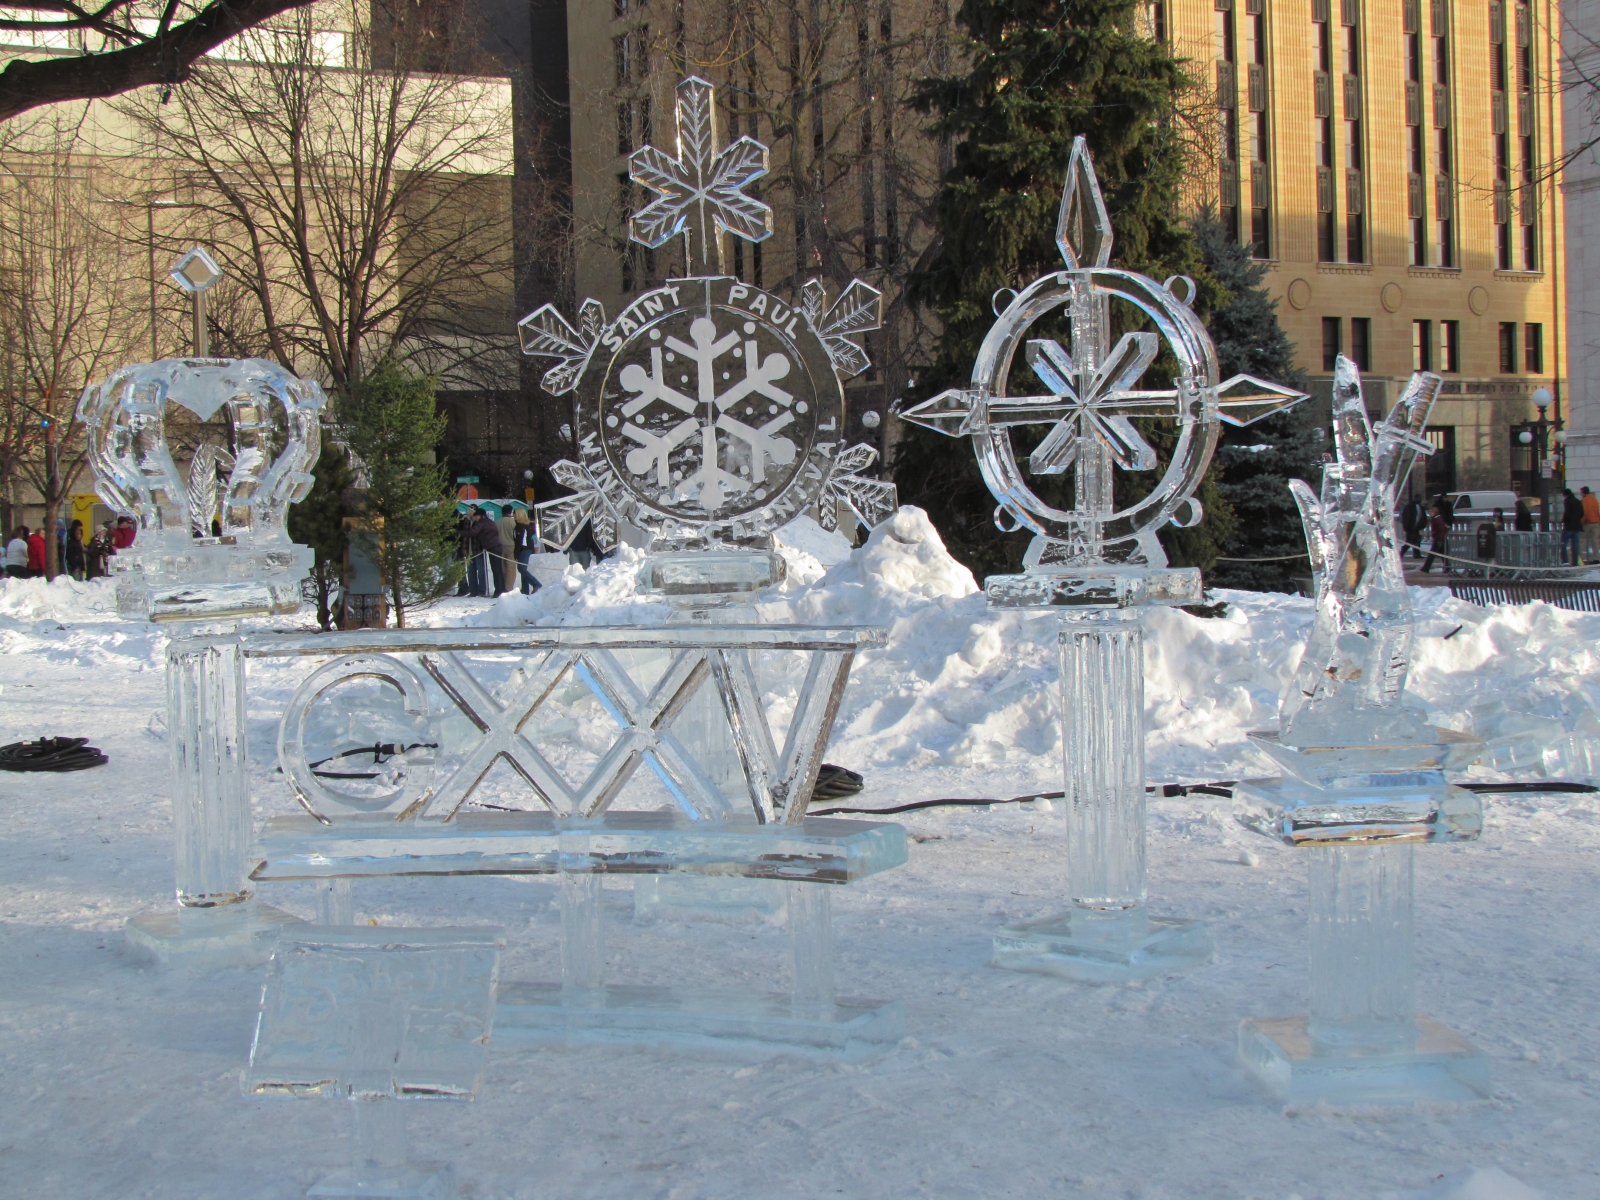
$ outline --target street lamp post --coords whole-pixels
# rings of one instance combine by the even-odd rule
[[[205,292],[222,278],[223,273],[220,267],[203,247],[195,246],[183,255],[170,269],[170,276],[179,287],[190,295],[193,303],[194,353],[197,358],[209,358],[209,335],[205,309]]]
[[[1541,387],[1533,391],[1532,400],[1539,414],[1534,429],[1536,464],[1535,491],[1539,500],[1541,529],[1548,533],[1552,528],[1549,499],[1549,439],[1551,425],[1546,416],[1548,408],[1552,401],[1552,394],[1549,388]]]

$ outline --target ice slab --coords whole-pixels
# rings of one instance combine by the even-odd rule
[[[1149,916],[1140,910],[1111,917],[1076,909],[1068,913],[1037,921],[1009,925],[993,938],[993,965],[1007,969],[1047,974],[1093,983],[1111,984],[1166,976],[1210,963],[1215,951],[1209,929],[1204,922]]]
[[[456,1195],[454,1173],[449,1165],[414,1162],[404,1166],[380,1171],[340,1170],[327,1175],[305,1193],[307,1200],[445,1200]]]
[[[1308,1018],[1254,1019],[1242,1022],[1239,1035],[1240,1056],[1246,1068],[1280,1099],[1289,1104],[1369,1105],[1466,1102],[1487,1098],[1491,1091],[1488,1058],[1462,1036],[1428,1017],[1417,1016],[1414,1045],[1386,1052],[1357,1055],[1316,1054],[1307,1032]]]
[[[402,875],[593,873],[647,875],[680,873],[844,884],[906,863],[906,833],[901,825],[811,817],[796,825],[761,825],[750,816],[696,822],[672,812],[609,812],[592,822],[561,819],[548,812],[504,813],[462,813],[448,822],[348,818],[328,827],[306,814],[273,818],[249,857],[257,863],[250,877],[260,881],[315,878]]]
[[[1473,735],[1447,729],[1426,727],[1430,736],[1423,740],[1386,744],[1355,744],[1316,746],[1285,746],[1278,731],[1256,731],[1247,735],[1255,746],[1296,779],[1316,787],[1338,789],[1371,787],[1374,775],[1426,772],[1461,771],[1473,763],[1486,750],[1483,740]]]
[[[139,914],[128,921],[123,934],[131,948],[165,967],[199,967],[210,968],[261,963],[271,956],[283,927],[304,924],[300,919],[274,907],[251,900],[235,904],[203,908],[178,906]]]
[[[495,1033],[497,1043],[528,1041],[561,1041],[693,1046],[700,1049],[747,1050],[788,1053],[853,1062],[883,1054],[896,1046],[906,1030],[902,1003],[843,997],[823,1006],[795,1000],[790,994],[610,985],[596,991],[564,996],[561,984],[509,982],[500,986]]]
[[[1125,608],[1146,605],[1185,605],[1203,602],[1201,573],[1196,568],[1120,569],[1110,565],[1089,564],[1072,568],[1071,573],[1052,573],[1043,570],[1016,575],[986,577],[984,587],[990,606],[998,608],[1069,607]]]
[[[1269,779],[1244,781],[1234,787],[1234,810],[1239,821],[1250,829],[1293,846],[1346,843],[1461,841],[1476,840],[1482,833],[1483,805],[1478,795],[1447,783],[1440,772],[1417,772],[1412,775],[1369,775],[1343,778],[1337,788],[1319,788],[1289,780]]]
[[[375,1105],[389,1098],[471,1099],[480,1087],[492,1024],[502,930],[494,927],[405,929],[369,926],[331,927],[306,925],[281,942],[268,974],[243,1089],[250,1096],[344,1096]]]

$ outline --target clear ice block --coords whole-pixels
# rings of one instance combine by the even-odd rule
[[[994,940],[994,965],[1102,983],[1154,977],[1208,963],[1214,951],[1203,923],[1150,917],[1145,906],[1145,794],[1143,654],[1142,629],[1137,609],[1063,613],[1060,646],[1066,780],[1067,878],[1073,905],[1070,912],[1044,920],[1007,926]]]
[[[408,1161],[405,1100],[471,1100],[480,1090],[493,1019],[502,931],[494,928],[399,929],[366,927],[306,927],[285,938],[274,957],[263,993],[257,1028],[243,1084],[246,1095],[339,1098],[348,1103],[355,1124],[351,1166],[326,1175],[306,1195],[320,1198],[381,1197],[392,1200],[444,1197],[454,1192],[449,1165]]]

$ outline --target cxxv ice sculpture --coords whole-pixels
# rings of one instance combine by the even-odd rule
[[[1094,981],[1114,981],[1165,974],[1210,959],[1210,936],[1199,923],[1149,917],[1145,907],[1145,799],[1141,607],[1196,603],[1203,597],[1198,569],[1170,567],[1156,533],[1166,524],[1191,527],[1203,516],[1194,494],[1213,453],[1221,424],[1245,425],[1304,399],[1303,394],[1242,374],[1219,384],[1215,349],[1192,308],[1193,281],[1175,276],[1164,283],[1110,266],[1113,233],[1084,138],[1079,137],[1069,162],[1055,238],[1066,269],[1043,276],[1018,293],[1003,288],[993,299],[997,320],[980,347],[970,386],[941,393],[901,413],[902,418],[946,435],[970,438],[983,478],[997,500],[996,526],[1033,533],[1020,575],[989,577],[984,584],[991,606],[1056,608],[1062,616],[1060,639],[1071,910],[1063,916],[1006,929],[995,940],[995,964]],[[1114,471],[1156,471],[1160,459],[1136,421],[1169,421],[1175,442],[1156,484],[1143,498],[1117,508]],[[1073,507],[1057,509],[1031,489],[1012,443],[1013,431],[1031,427],[1045,430],[1026,461],[1028,473],[1045,477],[1072,474]],[[1169,388],[1149,387],[1143,379],[1164,348],[1176,368]],[[1113,336],[1129,320],[1154,327]]]
[[[874,451],[845,443],[843,380],[868,365],[855,336],[878,326],[879,293],[854,280],[831,305],[816,281],[793,302],[719,272],[725,235],[758,240],[770,232],[770,209],[741,190],[766,171],[766,149],[747,137],[719,148],[710,85],[691,78],[678,87],[676,155],[647,146],[633,157],[633,176],[659,196],[632,220],[633,239],[655,247],[683,234],[691,271],[633,299],[614,320],[586,300],[575,325],[547,305],[519,323],[524,351],[554,359],[544,387],[573,403],[576,458],[552,469],[574,494],[539,506],[546,541],[564,549],[586,522],[609,547],[624,523],[648,537],[640,587],[673,603],[671,624],[550,631],[398,631],[252,644],[249,655],[333,655],[288,705],[279,760],[307,815],[273,820],[255,850],[257,880],[475,873],[559,875],[562,887],[561,984],[506,982],[498,991],[503,1035],[607,1040],[732,1039],[852,1056],[894,1043],[904,1022],[900,1005],[835,998],[828,889],[904,862],[905,836],[900,826],[807,819],[806,809],[855,652],[883,641],[881,630],[758,625],[748,600],[783,576],[772,533],[815,505],[828,525],[840,501],[870,525],[894,511],[893,486],[862,476]],[[787,995],[607,986],[602,884],[606,877],[770,881],[787,893],[794,982]],[[386,782],[370,795],[329,783],[322,711],[352,712],[374,688],[384,695],[364,724],[394,756],[370,774]],[[588,694],[611,721],[613,741],[581,779],[563,776],[537,732],[546,713],[576,691]],[[797,654],[808,661],[786,729],[776,729],[758,671],[764,661]],[[526,784],[530,808],[481,814],[466,807],[488,773],[503,762]],[[476,728],[476,741],[451,764],[435,725],[452,708]],[[630,810],[631,780],[641,767],[660,781],[675,811]]]
[[[314,482],[308,471],[319,453],[319,415],[326,403],[321,387],[266,361],[196,358],[127,366],[83,393],[77,413],[87,428],[88,456],[98,495],[116,511],[134,516],[136,542],[110,559],[122,616],[170,625],[173,635],[167,649],[167,713],[175,834],[177,909],[136,915],[126,930],[131,941],[164,962],[225,962],[261,956],[288,915],[255,902],[244,859],[252,831],[245,773],[244,676],[236,625],[241,618],[294,612],[299,606],[299,584],[313,559],[309,548],[292,543],[284,525],[288,506],[304,497]]]
[[[1248,1020],[1240,1029],[1244,1063],[1278,1095],[1295,1103],[1354,1103],[1468,1100],[1489,1094],[1487,1059],[1459,1035],[1415,1011],[1413,992],[1413,856],[1416,843],[1473,840],[1482,832],[1482,804],[1474,793],[1448,784],[1445,772],[1468,767],[1486,748],[1477,737],[1431,726],[1406,702],[1405,688],[1414,634],[1412,608],[1394,532],[1395,498],[1418,456],[1432,452],[1423,432],[1442,383],[1436,374],[1416,373],[1387,418],[1371,427],[1356,366],[1341,355],[1336,364],[1333,401],[1334,462],[1325,465],[1320,493],[1299,479],[1290,483],[1301,513],[1316,584],[1317,615],[1304,654],[1280,706],[1280,729],[1250,737],[1285,773],[1280,779],[1248,781],[1234,789],[1239,817],[1249,828],[1310,852],[1311,1011],[1308,1017]]]

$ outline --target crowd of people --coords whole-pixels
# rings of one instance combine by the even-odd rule
[[[1551,498],[1552,505],[1561,504],[1558,519],[1552,506],[1552,530],[1560,533],[1560,565],[1575,566],[1600,564],[1600,497],[1583,485],[1576,494],[1570,487],[1564,488],[1560,498]],[[1414,495],[1403,508],[1399,517],[1403,538],[1402,561],[1408,551],[1423,562],[1422,573],[1430,572],[1435,559],[1439,559],[1444,570],[1451,569],[1446,549],[1454,515],[1449,498],[1440,494],[1428,510]],[[1503,508],[1496,508],[1487,524],[1494,532],[1533,532],[1539,527],[1534,513],[1525,498],[1518,497],[1509,520]],[[1425,556],[1421,543],[1424,528],[1428,531],[1430,545]]]
[[[103,523],[101,530],[85,540],[84,523],[79,519],[57,521],[57,561],[59,572],[81,581],[110,575],[110,558],[135,544],[137,525],[131,516],[124,515]],[[20,524],[13,529],[4,549],[4,571],[7,578],[44,578],[47,572],[47,547],[45,530]]]
[[[497,520],[481,505],[472,505],[460,524],[461,554],[466,563],[466,571],[458,595],[492,598],[517,588],[526,596],[538,591],[541,585],[530,569],[530,560],[539,550],[537,533],[525,509],[508,508]]]

